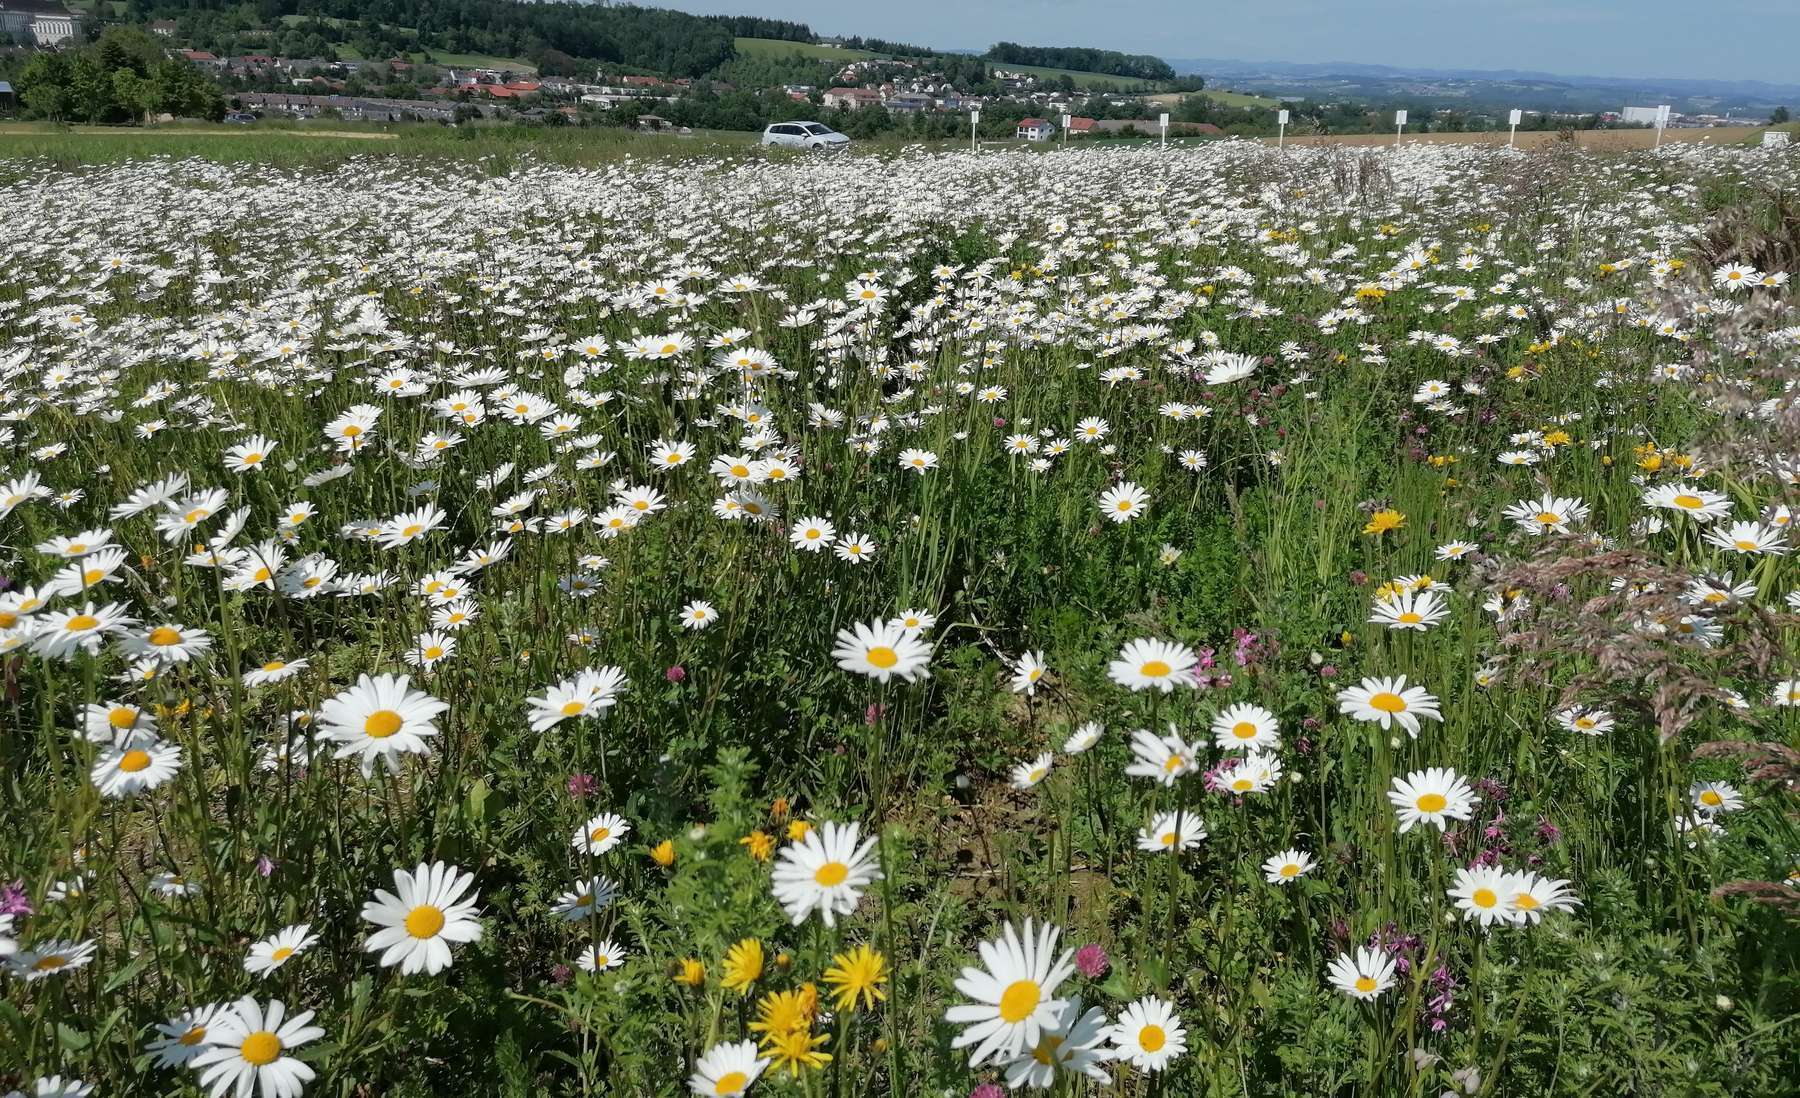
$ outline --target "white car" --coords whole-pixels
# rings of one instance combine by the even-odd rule
[[[801,148],[816,150],[837,150],[847,145],[851,139],[820,123],[807,121],[794,121],[771,124],[765,128],[761,141],[762,146]]]

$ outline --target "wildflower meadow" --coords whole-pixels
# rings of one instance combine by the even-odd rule
[[[0,164],[0,847],[0,1088],[28,1096],[859,1095],[1771,1095],[1796,1093],[1800,894],[1800,580],[1792,515],[1800,502],[1800,152],[1696,145],[1625,154],[1446,146],[1286,149],[1235,140],[1180,148],[611,159],[588,167],[366,156],[288,168],[153,157],[80,167]]]

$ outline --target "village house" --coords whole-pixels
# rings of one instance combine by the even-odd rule
[[[455,119],[455,105],[442,102],[357,96],[248,92],[238,97],[246,108],[263,113],[299,118],[314,118],[328,110],[336,111],[343,119],[378,122],[394,122],[415,120],[449,122]]]
[[[1037,118],[1026,118],[1019,121],[1016,131],[1016,137],[1032,141],[1046,141],[1054,134],[1054,128],[1049,121]]]
[[[881,101],[879,93],[871,89],[856,87],[835,87],[826,91],[822,98],[823,105],[828,109],[839,108],[858,110],[872,106],[879,105]]]
[[[181,57],[190,63],[217,74],[225,71],[227,67],[227,62],[209,51],[188,49],[180,51]]]
[[[883,101],[886,109],[894,113],[918,113],[935,108],[935,103],[931,96],[919,93],[906,92],[896,94]]]

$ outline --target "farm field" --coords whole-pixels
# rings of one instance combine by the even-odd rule
[[[1173,108],[1183,99],[1191,95],[1205,97],[1221,105],[1236,108],[1262,108],[1275,109],[1279,104],[1277,100],[1252,94],[1209,88],[1201,92],[1161,93],[1144,97],[1167,108]]]
[[[841,59],[846,62],[886,56],[871,51],[785,40],[748,37],[738,37],[733,40],[737,51],[748,56],[763,56],[790,57],[797,54],[810,58],[825,60]]]
[[[1657,153],[1408,142],[1396,149],[1256,143],[770,158],[720,141],[408,129],[345,133],[0,133],[0,773],[12,834],[0,853],[0,1085],[36,1095],[726,1095],[861,1096],[1780,1095],[1793,1089],[1800,903],[1800,584],[1792,516],[1800,501],[1799,150],[1672,142]]]

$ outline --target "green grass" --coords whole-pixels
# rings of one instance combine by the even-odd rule
[[[1001,69],[1011,72],[1023,72],[1032,74],[1042,79],[1055,79],[1067,75],[1078,88],[1090,88],[1101,85],[1108,85],[1132,91],[1154,88],[1157,82],[1136,78],[1110,75],[1055,68],[994,62],[989,62],[990,69]]]
[[[284,167],[328,167],[356,158],[402,161],[485,161],[485,171],[506,171],[524,158],[566,165],[591,165],[612,162],[629,156],[710,158],[745,149],[756,141],[758,134],[702,130],[691,135],[645,134],[607,127],[468,126],[456,128],[430,123],[378,124],[319,119],[302,122],[266,121],[249,126],[196,124],[170,128],[94,127],[58,128],[45,124],[0,124],[0,162],[40,158],[60,166],[115,164],[146,157],[198,158],[225,163],[264,163]]]
[[[739,37],[734,40],[737,51],[750,57],[789,57],[796,54],[813,59],[850,61],[877,58],[885,55],[863,50],[842,48],[783,40],[746,37]]]
[[[1276,108],[1279,104],[1278,100],[1252,94],[1229,91],[1219,91],[1208,89],[1200,94],[1224,106],[1243,108]]]
[[[430,62],[442,66],[469,68],[485,68],[535,74],[538,70],[533,63],[523,58],[432,51],[428,54],[423,52],[408,54],[410,61],[423,62],[429,58]]]

